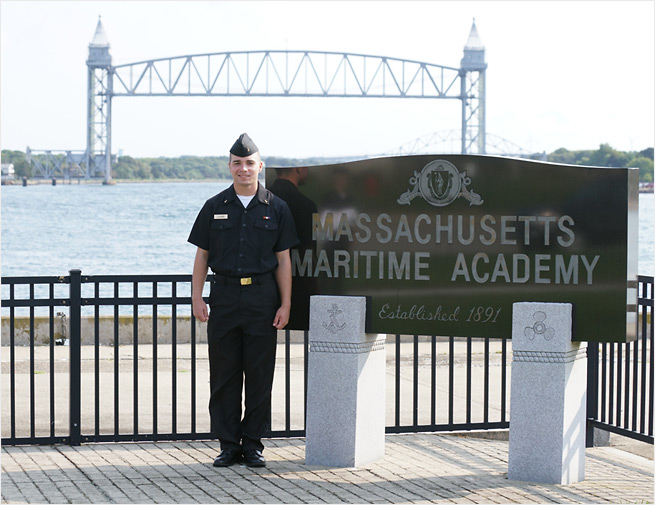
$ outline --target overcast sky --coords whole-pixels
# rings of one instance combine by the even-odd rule
[[[211,52],[284,49],[350,52],[410,59],[458,68],[474,18],[487,55],[487,133],[509,140],[527,151],[595,149],[603,142],[621,150],[640,150],[654,145],[655,10],[653,1],[505,1],[363,1],[263,1],[52,1],[0,0],[1,30],[0,142],[3,149],[85,149],[87,68],[85,63],[99,16],[106,30],[114,65],[157,58]],[[325,98],[117,97],[113,102],[113,151],[136,156],[224,155],[238,135],[246,130],[259,146],[262,154],[292,157],[372,155],[391,150],[418,137],[461,127],[460,102],[440,100]]]

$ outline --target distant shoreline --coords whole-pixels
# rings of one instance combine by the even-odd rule
[[[152,184],[163,183],[231,183],[232,181],[228,179],[112,179],[110,185],[119,184],[154,183]],[[104,180],[98,179],[80,179],[68,180],[56,179],[56,186],[61,185],[100,185],[104,184]],[[53,185],[52,180],[36,179],[27,179],[27,186],[46,185]],[[14,181],[3,181],[2,185],[13,186],[21,186],[23,183],[19,180]]]
[[[232,181],[228,179],[113,179],[111,180],[117,184],[147,183],[231,183]]]
[[[134,184],[143,183],[147,184],[170,183],[231,183],[231,179],[112,179],[109,185],[124,184]],[[56,179],[56,185],[99,185],[104,184],[104,180],[98,179],[84,179],[66,180]],[[52,180],[36,179],[27,179],[27,186],[38,185],[53,185]],[[640,194],[654,193],[654,186],[645,186],[640,185],[639,190]],[[2,181],[2,186],[20,186],[24,183],[18,179],[13,181]]]

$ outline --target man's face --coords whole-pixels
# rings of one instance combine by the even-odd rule
[[[308,176],[308,168],[306,167],[300,167],[296,170],[298,170],[298,185],[302,185],[306,184]]]
[[[241,157],[230,154],[229,167],[234,183],[236,190],[256,190],[257,186],[258,176],[262,169],[263,165],[260,158],[259,153],[255,153],[247,157]]]

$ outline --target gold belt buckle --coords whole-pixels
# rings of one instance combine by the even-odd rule
[[[252,284],[252,278],[250,277],[245,277],[240,279],[240,284],[243,286]]]

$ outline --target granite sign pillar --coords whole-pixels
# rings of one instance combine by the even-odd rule
[[[586,342],[572,342],[572,305],[567,303],[513,303],[512,338],[513,359],[512,363],[508,479],[555,484],[569,484],[584,480],[585,462],[586,396],[586,371],[587,365]]]
[[[312,296],[310,302],[310,318],[307,397],[306,442],[306,464],[339,467],[358,467],[374,461],[384,456],[385,419],[385,335],[369,334],[365,332],[366,301],[365,297],[337,296]]]

